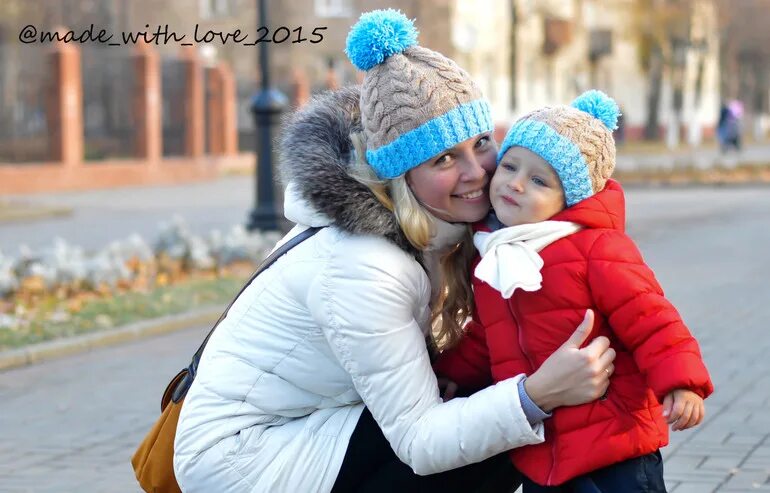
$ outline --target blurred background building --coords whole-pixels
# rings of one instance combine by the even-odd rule
[[[283,25],[294,34],[288,42],[270,44],[272,82],[298,107],[316,92],[361,80],[343,52],[346,34],[362,11],[393,6],[416,20],[422,45],[442,52],[470,72],[492,102],[499,135],[518,116],[545,104],[567,103],[587,88],[600,88],[615,97],[624,115],[617,136],[620,141],[657,140],[671,148],[686,146],[696,147],[714,141],[721,107],[731,100],[741,103],[742,134],[758,142],[766,139],[770,123],[770,0],[267,0],[270,34]],[[49,163],[70,160],[92,163],[130,159],[196,161],[201,169],[233,162],[251,163],[255,140],[249,101],[259,85],[258,48],[232,42],[197,43],[185,51],[175,42],[149,46],[150,58],[157,57],[159,130],[146,130],[148,111],[153,114],[137,87],[155,83],[139,72],[138,48],[72,43],[57,48],[79,50],[79,100],[51,99],[61,78],[52,54],[56,46],[19,43],[20,28],[30,23],[43,31],[63,26],[78,33],[92,25],[119,35],[120,31],[155,30],[159,24],[191,40],[195,26],[228,34],[239,29],[253,40],[258,33],[257,0],[5,0],[0,3],[0,164],[0,180],[8,178],[7,169],[19,163]],[[57,128],[55,113],[70,104],[81,105],[83,145],[59,150],[66,128]],[[298,29],[307,38],[315,27],[324,27],[322,43],[292,43]]]

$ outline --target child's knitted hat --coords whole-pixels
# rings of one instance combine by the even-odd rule
[[[380,178],[389,179],[399,176],[435,155],[476,135],[493,129],[489,105],[469,75],[452,61],[439,53],[417,45],[417,33],[412,22],[399,11],[388,9],[364,13],[350,31],[346,43],[346,53],[356,67],[366,72],[363,83],[360,102],[361,117],[367,144],[366,159]]]
[[[602,190],[615,167],[616,151],[612,131],[617,128],[617,121],[620,114],[618,106],[614,100],[600,91],[592,90],[584,93],[574,100],[570,106],[546,107],[532,112],[516,121],[507,134],[498,153],[498,163],[509,149],[514,146],[524,147],[537,154],[551,165],[559,177],[563,186],[568,207]]]

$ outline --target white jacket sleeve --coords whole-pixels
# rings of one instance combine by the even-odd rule
[[[355,387],[399,458],[418,474],[432,474],[477,462],[515,447],[543,442],[542,424],[531,426],[524,415],[518,396],[517,383],[521,377],[506,380],[466,398],[457,398],[445,403],[440,398],[436,378],[431,367],[422,330],[415,314],[425,313],[430,294],[429,281],[417,263],[402,251],[378,238],[356,238],[344,240],[309,290],[308,305],[326,337],[336,357],[350,375]]]

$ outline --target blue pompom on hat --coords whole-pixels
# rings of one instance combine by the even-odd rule
[[[417,45],[417,32],[412,21],[399,11],[392,9],[365,12],[351,29],[347,37],[345,53],[356,67],[364,72],[381,63],[390,56],[402,52],[408,48]]]
[[[398,10],[388,9],[364,13],[348,34],[345,52],[356,67],[366,72],[361,93],[360,107],[363,130],[366,140],[366,159],[380,178],[391,179],[402,175],[411,169],[463,141],[493,129],[490,107],[469,75],[452,61],[441,54],[418,45],[415,24]]]
[[[580,95],[568,106],[545,107],[522,117],[509,129],[498,153],[498,163],[510,148],[516,146],[524,147],[537,154],[553,167],[560,179],[565,195],[567,206],[571,206],[602,190],[615,167],[616,151],[612,131],[616,129],[620,112],[617,103],[602,91],[590,90]]]
[[[620,115],[620,111],[616,102],[602,91],[596,90],[589,90],[577,97],[571,104],[571,106],[588,114],[601,121],[609,130],[613,131],[618,128],[618,119]]]

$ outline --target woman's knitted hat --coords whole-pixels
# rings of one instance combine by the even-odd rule
[[[490,107],[469,75],[451,60],[436,52],[417,45],[417,33],[412,22],[399,11],[388,9],[364,13],[348,34],[346,45],[346,53],[354,65],[365,72],[360,101],[361,116],[367,144],[366,159],[380,178],[389,179],[399,176],[430,158],[476,135],[493,129]]]
[[[563,186],[568,207],[602,190],[615,167],[616,151],[612,131],[616,129],[620,112],[616,102],[601,91],[593,90],[584,93],[574,100],[570,106],[545,107],[522,117],[509,130],[498,153],[498,163],[509,149],[514,146],[524,147],[537,154],[551,165],[559,177]]]

